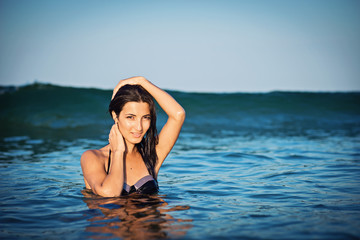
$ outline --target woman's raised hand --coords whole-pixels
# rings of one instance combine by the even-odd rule
[[[117,121],[112,127],[110,131],[109,138],[110,147],[111,151],[115,153],[115,152],[119,151],[123,152],[126,150],[126,146],[124,140],[124,139],[117,125]]]
[[[139,77],[133,77],[126,79],[120,81],[116,86],[113,91],[112,100],[116,94],[121,87],[128,84],[131,85],[141,85],[142,83],[142,81],[147,80],[143,77],[137,76]]]

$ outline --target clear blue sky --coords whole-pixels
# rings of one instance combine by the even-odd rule
[[[168,89],[207,92],[250,92],[280,90],[339,91],[360,90],[360,0],[314,0],[284,1],[259,0],[239,1],[221,0],[216,1],[206,0],[143,1],[139,0],[129,1],[61,0],[34,0],[28,1],[0,0],[0,85],[19,85],[36,81],[73,86],[97,87],[109,89],[115,86],[119,79],[137,75],[145,76],[160,87]]]

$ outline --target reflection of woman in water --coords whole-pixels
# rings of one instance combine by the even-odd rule
[[[84,196],[83,200],[87,205],[89,209],[96,210],[100,210],[101,214],[97,211],[91,211],[87,213],[87,220],[91,223],[86,227],[86,231],[90,233],[90,238],[101,238],[105,236],[109,238],[120,238],[125,240],[138,239],[169,239],[185,236],[188,230],[193,227],[192,223],[192,219],[175,217],[172,216],[173,213],[189,209],[191,207],[177,205],[169,206],[167,202],[159,195],[144,195],[134,194],[119,198],[105,198],[94,196],[90,190],[82,190]]]
[[[87,189],[91,189],[93,193],[106,197],[114,197],[122,195],[126,195],[134,192],[150,194],[158,192],[157,177],[160,168],[166,157],[176,142],[185,118],[185,111],[171,96],[151,83],[143,77],[134,77],[120,81],[114,90],[112,99],[109,106],[109,111],[115,122],[110,131],[108,145],[98,150],[89,150],[83,153],[81,160],[81,165],[84,177],[85,184]],[[154,98],[169,117],[158,136],[156,128],[156,116]]]

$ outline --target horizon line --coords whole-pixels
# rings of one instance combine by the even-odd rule
[[[180,90],[176,89],[162,88],[166,91],[175,92],[179,92],[193,94],[262,94],[278,92],[297,93],[360,93],[360,89],[358,90],[280,90],[272,89],[274,90],[256,91],[217,91],[219,92],[211,91],[188,90]],[[112,91],[112,88],[106,88],[90,86],[70,85],[65,85],[57,83],[46,82],[38,81],[34,81],[30,83],[26,83],[15,85],[17,84],[9,85],[4,85],[0,83],[0,88],[17,88],[15,89],[26,87],[33,85],[47,85],[57,87],[71,88],[84,89],[94,89],[106,91]]]

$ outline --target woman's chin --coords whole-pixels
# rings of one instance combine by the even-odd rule
[[[137,144],[139,144],[142,140],[142,138],[130,138],[132,139],[128,139],[127,142],[134,145]]]

